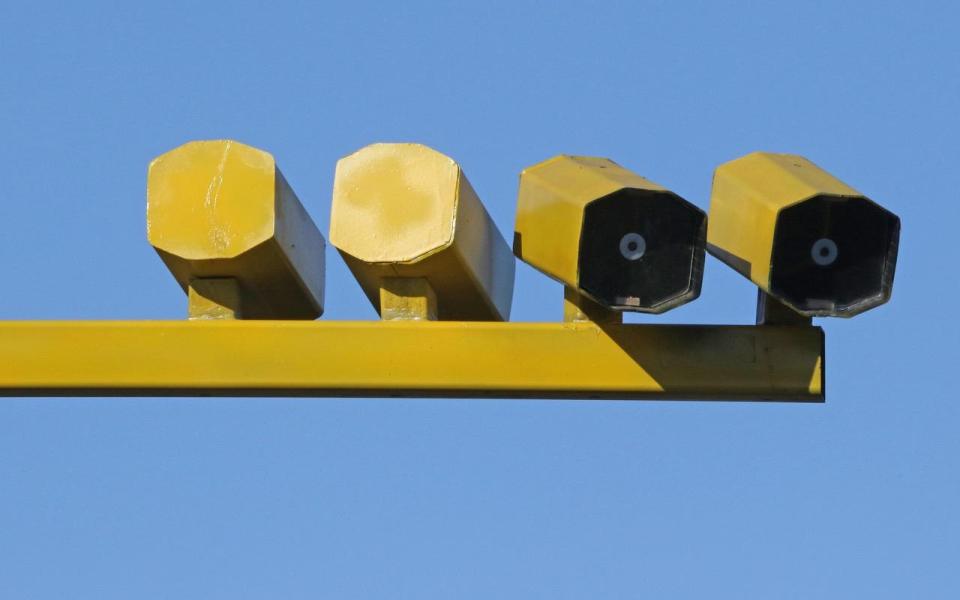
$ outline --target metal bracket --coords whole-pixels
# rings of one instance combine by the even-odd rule
[[[209,320],[242,319],[242,294],[239,283],[235,278],[195,278],[190,280],[188,288],[188,320]]]
[[[787,325],[808,326],[812,326],[812,318],[800,314],[772,296],[768,294],[761,289],[758,289],[756,320],[756,325]]]
[[[394,277],[396,278],[382,278],[380,288],[380,312],[382,320],[437,320],[437,298],[434,290],[426,278],[412,278]]]
[[[601,324],[621,324],[623,320],[622,313],[605,307],[593,301],[569,286],[564,286],[563,317],[564,322],[591,322]]]

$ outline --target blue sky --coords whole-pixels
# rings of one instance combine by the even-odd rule
[[[0,9],[0,266],[0,319],[178,319],[184,315],[186,299],[144,238],[145,170],[150,159],[190,139],[231,137],[270,151],[318,225],[326,232],[335,160],[375,141],[420,141],[458,159],[500,228],[510,235],[519,170],[559,152],[607,156],[706,208],[713,167],[755,149],[803,154],[900,215],[904,226],[893,301],[852,320],[822,321],[828,335],[828,401],[824,405],[421,400],[237,399],[0,399],[0,598],[704,598],[954,598],[959,593],[960,407],[950,383],[960,331],[955,313],[960,81],[956,2],[774,2],[436,3],[170,3],[5,3]],[[755,293],[750,283],[711,257],[700,299],[666,315],[633,321],[750,323]],[[561,314],[561,288],[525,265],[518,265],[513,320],[556,320]],[[338,256],[328,253],[327,319],[371,319],[376,316]]]

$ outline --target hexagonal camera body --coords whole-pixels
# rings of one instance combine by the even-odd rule
[[[337,162],[335,178],[329,236],[374,307],[381,313],[380,290],[387,278],[422,278],[428,282],[436,297],[438,318],[442,320],[508,320],[512,301],[515,262],[508,246],[458,164],[450,158],[424,145],[408,143],[380,143],[367,146]]]
[[[897,216],[801,156],[757,152],[721,165],[715,171],[711,201],[708,246],[710,252],[752,281],[763,290],[801,315],[850,317],[887,302],[891,296],[899,239],[900,222]]]
[[[605,307],[620,311],[660,313],[695,299],[700,293],[705,252],[706,216],[704,212],[674,193],[604,158],[560,155],[528,168],[521,173],[514,241],[514,254],[532,266]]]
[[[149,166],[147,193],[147,234],[149,240],[184,291],[197,279],[232,278],[238,283],[242,300],[242,317],[249,319],[313,319],[322,314],[324,296],[325,240],[268,153],[232,140],[189,142],[154,159]]]

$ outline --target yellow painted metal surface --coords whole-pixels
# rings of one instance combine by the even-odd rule
[[[450,158],[421,144],[371,144],[340,160],[336,169],[329,236],[331,243],[338,249],[373,305],[379,312],[381,281],[389,277],[425,278],[436,294],[439,318],[445,320],[508,320],[512,298],[515,263],[509,247],[480,201],[459,165]]]
[[[748,277],[761,288],[768,289],[774,237],[778,216],[783,209],[818,195],[862,196],[859,192],[837,179],[802,156],[761,152],[756,152],[718,166],[714,174],[708,225],[708,244],[717,256]]]
[[[188,291],[188,318],[192,320],[219,319],[242,319],[242,299],[243,295],[238,280],[231,278],[207,278],[205,279],[192,279],[189,284]]]
[[[0,395],[250,395],[267,396],[300,395],[359,396],[540,397],[681,399],[685,398],[823,401],[823,331],[818,327],[631,325],[576,323],[508,323],[405,321],[360,322],[246,321],[166,322],[0,322]]]
[[[270,153],[230,140],[190,142],[156,158],[149,166],[147,193],[147,237],[183,289],[187,291],[191,278],[233,278],[239,282],[244,305],[243,318],[314,319],[322,313],[324,285],[324,239],[277,167]]]
[[[380,294],[381,319],[386,320],[438,320],[436,295],[426,278],[383,278]]]
[[[520,176],[514,242],[514,251],[517,256],[556,280],[575,288],[579,286],[578,257],[584,208],[593,201],[625,188],[668,192],[665,188],[638,175],[605,158],[560,155],[524,169]]]

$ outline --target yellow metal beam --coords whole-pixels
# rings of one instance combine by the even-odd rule
[[[726,326],[599,324],[590,322],[544,323],[411,321],[341,322],[199,320],[138,322],[0,322],[0,396],[77,396],[81,395],[148,396],[359,396],[605,398],[638,399],[733,399],[819,402],[823,400],[823,331],[817,326]]]

